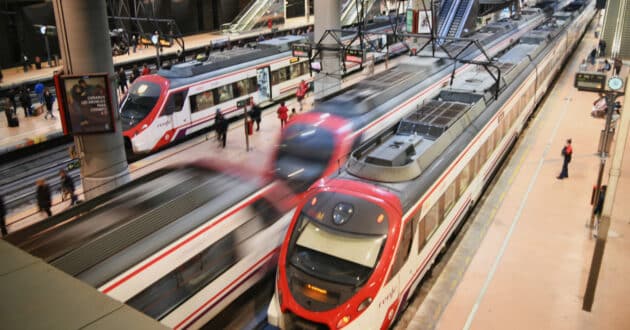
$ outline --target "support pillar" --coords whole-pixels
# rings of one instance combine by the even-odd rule
[[[130,180],[125,152],[119,115],[117,108],[117,92],[107,18],[106,1],[66,0],[54,0],[53,4],[61,52],[64,62],[64,70],[66,74],[108,73],[110,77],[110,87],[112,103],[115,120],[115,132],[111,133],[79,136],[74,137],[75,147],[80,158],[82,183],[85,197],[89,199],[108,191]]]
[[[319,60],[322,68],[321,72],[316,75],[315,80],[315,98],[320,99],[340,89],[341,87],[341,79],[342,69],[339,52],[327,50],[321,52]],[[314,32],[315,42],[319,41],[327,29],[340,29],[341,25],[341,0],[318,0],[314,9],[315,18],[314,27]],[[337,42],[330,36],[322,41],[321,47],[338,47]]]

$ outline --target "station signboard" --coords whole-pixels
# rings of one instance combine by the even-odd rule
[[[578,90],[583,91],[600,92],[604,92],[606,86],[607,78],[606,74],[602,73],[594,72],[577,72],[575,76],[574,85]]]
[[[304,58],[310,58],[312,53],[312,48],[310,44],[293,44],[292,47],[292,53],[293,57]]]
[[[76,75],[60,75],[55,77],[55,82],[58,93],[62,123],[65,134],[81,135],[107,133],[115,131],[113,108],[113,103],[111,97],[108,73],[96,73],[98,74]]]

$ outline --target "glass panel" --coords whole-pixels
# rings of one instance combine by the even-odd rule
[[[436,203],[429,211],[425,216],[423,220],[421,221],[424,223],[425,227],[425,231],[427,234],[426,236],[427,240],[429,239],[435,230],[436,230],[439,218],[439,203]]]
[[[201,110],[206,110],[214,106],[214,97],[212,91],[208,91],[192,96],[191,97],[191,104],[192,112],[203,111]]]
[[[399,271],[407,260],[411,249],[413,233],[413,225],[412,221],[407,222],[403,229],[401,242],[396,254],[396,258],[389,277],[388,281],[392,279]]]
[[[418,243],[419,241],[418,247],[418,251],[416,252],[420,253],[426,242],[426,238],[425,221],[419,221],[417,226],[418,228]]]
[[[447,189],[444,195],[443,194],[444,204],[444,214],[447,214],[455,203],[457,198],[456,193],[456,184],[454,181]]]
[[[232,87],[231,83],[230,85],[220,86],[222,87],[217,88],[218,93],[219,103],[227,102],[228,101],[234,98]]]

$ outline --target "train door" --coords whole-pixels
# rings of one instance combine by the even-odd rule
[[[258,83],[257,102],[255,103],[261,103],[265,102],[270,101],[272,97],[271,79],[271,75],[270,66],[259,68],[257,70],[257,85]]]
[[[166,112],[171,115],[171,120],[172,128],[176,130],[183,127],[188,125],[190,122],[190,111],[185,110],[184,104],[186,99],[187,91],[189,90],[184,90],[175,92],[170,95],[166,105]],[[178,134],[175,131],[174,134]]]

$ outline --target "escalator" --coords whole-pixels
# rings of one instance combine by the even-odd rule
[[[252,0],[247,6],[229,25],[228,31],[234,33],[238,33],[266,27],[269,21],[272,20],[273,25],[284,24],[284,1],[276,0]]]
[[[474,0],[460,0],[460,1],[454,16],[447,34],[448,37],[461,37],[464,27],[471,11]]]
[[[458,3],[458,0],[446,0],[441,4],[438,16],[438,36],[445,36],[448,30],[450,27],[450,22],[449,17],[450,19],[451,10],[454,5]]]
[[[359,1],[357,6],[357,0],[342,0],[342,11],[340,19],[341,23],[341,26],[348,26],[357,23],[358,19],[358,11],[363,12],[366,17],[372,17],[380,9],[375,5],[377,1],[375,0]],[[361,7],[365,4],[365,8]]]

